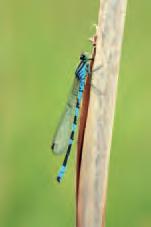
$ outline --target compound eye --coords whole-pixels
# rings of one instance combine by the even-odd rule
[[[80,60],[86,60],[86,55],[85,54],[81,54],[80,56]]]

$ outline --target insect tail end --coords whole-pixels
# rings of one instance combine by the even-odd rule
[[[57,181],[60,183],[61,182],[66,170],[66,166],[62,165],[60,169],[57,177]]]
[[[60,183],[61,183],[61,177],[59,176],[57,176],[57,182]]]

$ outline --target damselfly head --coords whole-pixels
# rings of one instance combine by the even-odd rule
[[[85,53],[81,53],[80,58],[80,60],[84,61],[88,61],[88,57]]]

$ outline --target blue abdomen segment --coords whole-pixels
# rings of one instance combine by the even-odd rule
[[[75,116],[78,117],[79,113],[79,108],[77,106],[75,109]],[[76,126],[75,125],[75,127],[76,127]]]
[[[66,170],[66,166],[62,165],[60,169],[57,177],[57,181],[60,183],[64,175]]]
[[[72,131],[75,131],[76,129],[76,127],[77,125],[73,123],[72,126]],[[77,116],[77,115],[76,114],[76,116]]]

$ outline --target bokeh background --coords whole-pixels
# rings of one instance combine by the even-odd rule
[[[49,145],[54,132],[72,83],[75,68],[81,51],[90,51],[90,45],[87,40],[94,32],[93,24],[97,23],[99,0],[67,0],[61,1],[49,0],[28,0],[24,1],[14,0],[1,0],[0,5],[0,227],[75,227],[75,149],[73,149],[66,177],[61,185],[57,184],[55,178],[63,157],[55,157],[51,154]],[[151,2],[147,0],[141,1],[129,0],[128,5],[120,72],[117,103],[112,146],[106,216],[106,227],[151,227],[151,182],[150,178],[151,172],[151,123],[150,119],[151,113],[150,101],[151,97],[151,67],[150,59],[151,47],[150,43],[151,37],[151,29],[150,25],[151,19]]]

